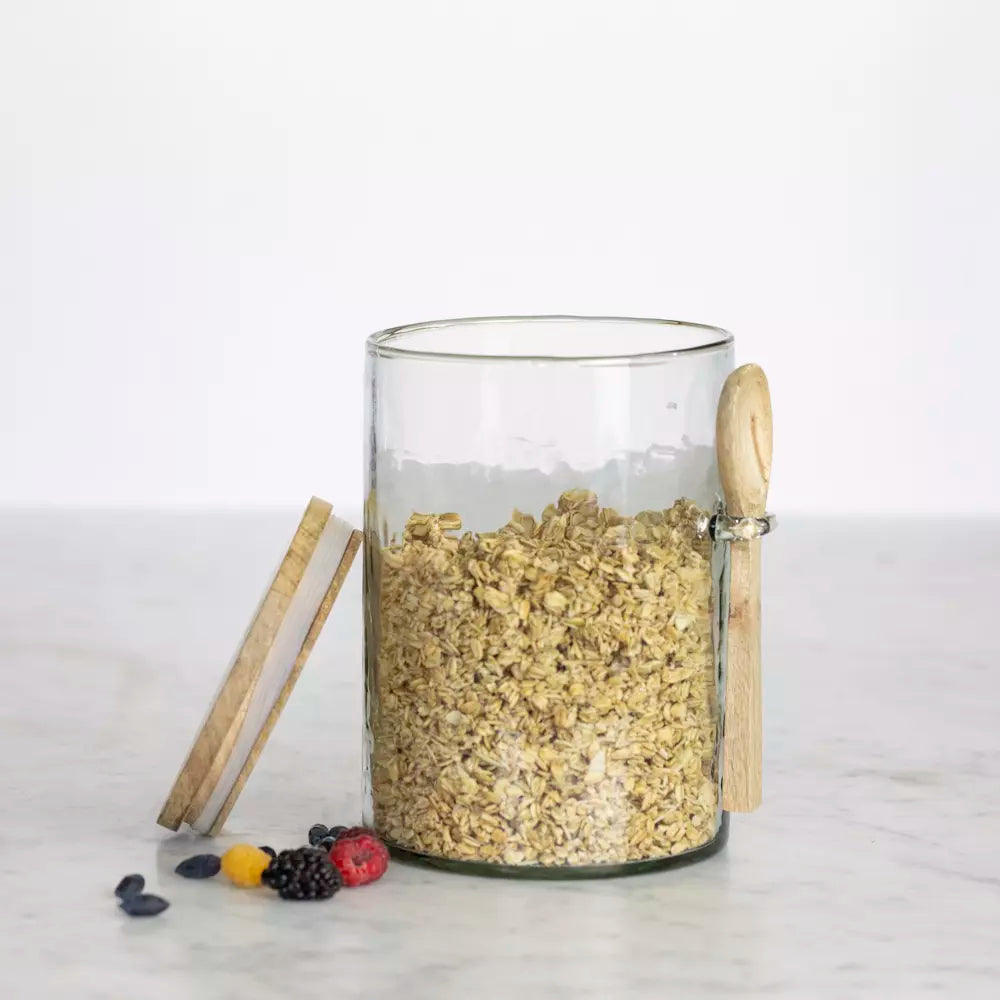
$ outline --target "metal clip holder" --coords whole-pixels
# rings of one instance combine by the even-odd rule
[[[777,519],[774,514],[766,513],[761,517],[733,517],[722,511],[709,517],[707,528],[709,536],[714,540],[727,542],[748,541],[761,537],[774,531],[777,526]]]

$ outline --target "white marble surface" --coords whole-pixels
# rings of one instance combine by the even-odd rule
[[[826,997],[836,998],[995,997],[1000,995],[1000,687],[996,665],[996,597],[1000,590],[1000,524],[787,520],[766,545],[766,792],[761,812],[735,818],[725,853],[687,869],[611,881],[543,884],[478,879],[395,865],[379,884],[316,907],[282,904],[261,893],[177,880],[170,868],[200,844],[162,832],[153,820],[235,641],[294,524],[296,513],[0,513],[0,997],[103,998],[449,998]],[[357,567],[298,689],[231,821],[225,843],[246,839],[288,846],[315,819],[354,819],[358,810],[360,763],[359,572]],[[132,921],[118,911],[110,892],[120,875],[135,869],[173,902],[165,916]]]

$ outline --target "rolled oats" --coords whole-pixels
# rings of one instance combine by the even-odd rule
[[[710,841],[717,829],[716,737],[719,717],[713,644],[710,543],[704,533],[705,515],[692,501],[679,500],[669,510],[626,517],[599,505],[594,493],[574,489],[546,508],[539,520],[518,511],[496,532],[455,535],[462,527],[458,514],[413,514],[401,538],[374,555],[379,615],[371,636],[375,651],[369,675],[369,721],[372,739],[371,780],[375,822],[385,838],[402,848],[447,859],[515,865],[585,865],[636,861],[678,854]]]

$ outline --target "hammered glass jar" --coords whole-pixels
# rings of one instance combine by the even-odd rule
[[[732,337],[718,328],[660,320],[560,317],[485,318],[422,324],[382,331],[367,340],[368,417],[365,588],[366,704],[366,819],[397,853],[445,866],[490,874],[561,877],[616,874],[705,857],[724,845],[728,828],[719,793],[723,663],[720,635],[725,618],[724,547],[708,538],[708,518],[720,503],[714,428],[720,391],[733,365]]]

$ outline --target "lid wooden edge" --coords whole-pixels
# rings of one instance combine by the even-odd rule
[[[246,761],[230,793],[209,829],[209,835],[214,837],[219,834],[256,764],[281,714],[309,657],[356,556],[363,539],[362,531],[354,530],[350,537],[343,556],[304,640],[288,678],[279,693],[249,753]]]
[[[193,824],[203,810],[214,790],[232,754],[247,717],[256,687],[257,677],[247,688],[242,699],[200,784],[195,790],[183,817],[183,822]]]
[[[195,797],[199,798],[212,776],[217,780],[238,733],[265,659],[318,541],[332,513],[332,505],[314,496],[308,503],[292,540],[209,712],[158,816],[158,824],[175,831],[191,812]]]

